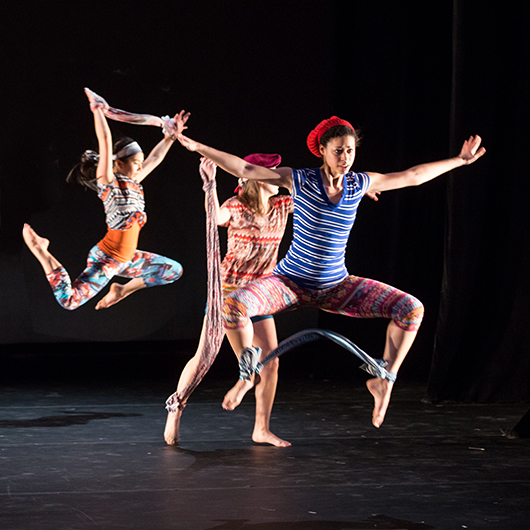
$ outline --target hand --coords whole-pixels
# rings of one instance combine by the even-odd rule
[[[89,100],[90,108],[93,113],[96,109],[106,110],[109,106],[105,99],[95,93],[89,89],[85,87],[85,93]]]
[[[163,128],[163,133],[165,137],[175,140],[179,134],[182,134],[183,130],[188,129],[185,125],[191,113],[186,113],[183,109],[180,113],[176,114],[172,119],[167,116],[161,117],[164,123]]]
[[[177,135],[182,134],[182,133],[187,127],[185,125],[188,120],[190,116],[190,112],[185,113],[185,111],[181,109],[180,113],[176,114],[173,119],[175,124],[176,134]]]
[[[380,191],[367,191],[365,195],[377,202],[379,200],[378,197],[381,193]]]
[[[464,143],[460,153],[459,158],[463,161],[463,165],[468,165],[474,162],[484,154],[485,154],[486,150],[484,147],[480,147],[481,141],[481,137],[477,135],[476,136],[472,136],[467,140]]]
[[[217,167],[215,163],[208,158],[202,157],[200,163],[200,168],[201,176],[208,181],[212,181],[215,180]]]
[[[187,137],[182,134],[177,134],[176,138],[184,147],[190,151],[197,151],[199,147],[199,143]]]

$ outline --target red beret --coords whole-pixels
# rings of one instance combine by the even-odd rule
[[[268,168],[272,168],[277,167],[281,164],[281,156],[278,154],[271,154],[255,153],[244,157],[244,160],[252,164]]]
[[[319,148],[322,135],[332,127],[339,125],[344,125],[351,128],[353,130],[355,130],[353,126],[347,121],[340,118],[336,116],[332,116],[331,118],[323,120],[310,132],[307,138],[307,145],[310,151],[316,156],[321,157]]]

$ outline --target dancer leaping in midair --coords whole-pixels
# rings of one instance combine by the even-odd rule
[[[103,202],[108,230],[105,237],[89,251],[86,268],[77,279],[72,282],[66,270],[48,249],[49,240],[39,236],[28,224],[24,224],[23,235],[26,244],[39,261],[51,286],[56,299],[63,308],[73,310],[84,304],[104,288],[114,276],[132,278],[126,284],[112,283],[108,293],[96,304],[96,309],[108,308],[139,289],[172,283],[182,276],[182,266],[174,260],[149,252],[138,250],[137,245],[140,231],[146,220],[143,189],[141,183],[162,161],[173,143],[176,130],[165,131],[165,135],[144,161],[144,154],[138,143],[129,138],[121,139],[113,145],[111,132],[104,113],[107,106],[104,100],[96,100],[88,92],[100,152],[85,151],[80,162],[68,175],[67,181],[76,182],[96,192]],[[181,133],[189,115],[181,112],[178,121]]]

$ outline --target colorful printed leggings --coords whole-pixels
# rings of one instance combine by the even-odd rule
[[[313,290],[301,287],[286,277],[274,274],[257,280],[242,287],[225,298],[223,306],[223,316],[225,329],[239,329],[245,326],[251,316],[273,314],[286,309],[307,306],[315,306],[325,311],[360,318],[391,318],[401,330],[414,331],[418,329],[422,321],[424,309],[420,301],[408,294],[381,282],[354,276],[349,276],[336,286],[327,289]]]
[[[180,278],[182,274],[182,266],[176,261],[153,253],[137,250],[130,261],[126,263],[120,262],[103,252],[96,245],[90,250],[87,260],[87,266],[78,278],[72,283],[66,270],[62,266],[46,275],[51,286],[55,297],[62,307],[69,310],[73,310],[84,304],[105,287],[114,276],[129,278],[142,278],[146,287],[151,287],[171,283]]]

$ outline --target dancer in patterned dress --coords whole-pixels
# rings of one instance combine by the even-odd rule
[[[139,289],[172,283],[182,276],[182,267],[178,262],[153,253],[137,250],[137,244],[140,231],[146,220],[143,191],[141,181],[161,163],[174,141],[174,130],[171,135],[166,134],[145,160],[143,152],[138,143],[127,137],[115,143],[113,150],[111,131],[103,111],[106,105],[89,97],[100,154],[87,150],[82,156],[81,161],[68,175],[67,181],[76,182],[97,192],[104,205],[108,229],[105,237],[90,250],[87,261],[87,266],[78,278],[72,282],[65,268],[48,250],[49,240],[39,236],[27,223],[23,229],[23,237],[30,250],[39,260],[56,299],[63,308],[73,310],[84,304],[104,288],[115,275],[132,279],[124,284],[112,283],[108,293],[96,304],[96,309],[108,308]],[[189,115],[180,112],[178,122],[180,127],[184,128]]]
[[[228,228],[227,252],[221,264],[223,297],[254,280],[272,273],[277,261],[278,251],[289,215],[294,207],[290,195],[278,195],[278,186],[267,182],[247,181],[238,185],[239,194],[230,198],[220,207],[215,190],[214,195],[217,225]],[[188,399],[215,358],[216,352],[201,371],[202,354],[205,338],[206,316],[197,352],[185,367],[179,380],[176,393],[168,399],[168,413],[164,436],[167,444],[174,445],[179,442],[179,426],[182,413]],[[270,431],[269,423],[278,379],[278,359],[266,366],[260,375],[261,379],[255,390],[256,402],[255,423],[252,436],[254,442],[271,444],[278,447],[288,447],[290,443],[279,438]],[[262,315],[251,318],[254,333],[253,344],[262,349],[262,358],[277,346],[275,322],[271,315]],[[254,154],[244,157],[246,161],[263,167],[276,168],[281,162],[281,155]],[[215,179],[216,165],[205,157],[201,162],[200,170],[211,181]]]
[[[258,361],[252,344],[253,332],[250,317],[259,314],[273,314],[284,309],[308,305],[316,306],[326,311],[364,318],[382,317],[390,319],[382,361],[394,379],[414,340],[423,317],[423,306],[416,298],[383,283],[349,275],[345,265],[346,244],[355,219],[358,205],[364,194],[372,190],[384,191],[420,185],[456,168],[473,163],[485,153],[479,136],[469,137],[456,157],[416,166],[404,171],[386,174],[376,173],[356,173],[352,171],[358,140],[355,130],[349,122],[334,116],[321,122],[308,136],[307,143],[311,152],[323,160],[320,168],[299,170],[283,167],[272,170],[250,164],[237,157],[197,142],[182,134],[177,137],[183,146],[211,159],[219,166],[236,177],[266,181],[290,190],[294,199],[293,241],[287,254],[271,275],[248,284],[225,299],[223,314],[226,333],[240,361],[240,379],[226,395],[223,403],[224,409],[233,410],[254,383],[253,371]],[[387,410],[393,385],[392,381],[375,377],[367,381],[367,387],[374,400],[372,424],[380,428]]]

